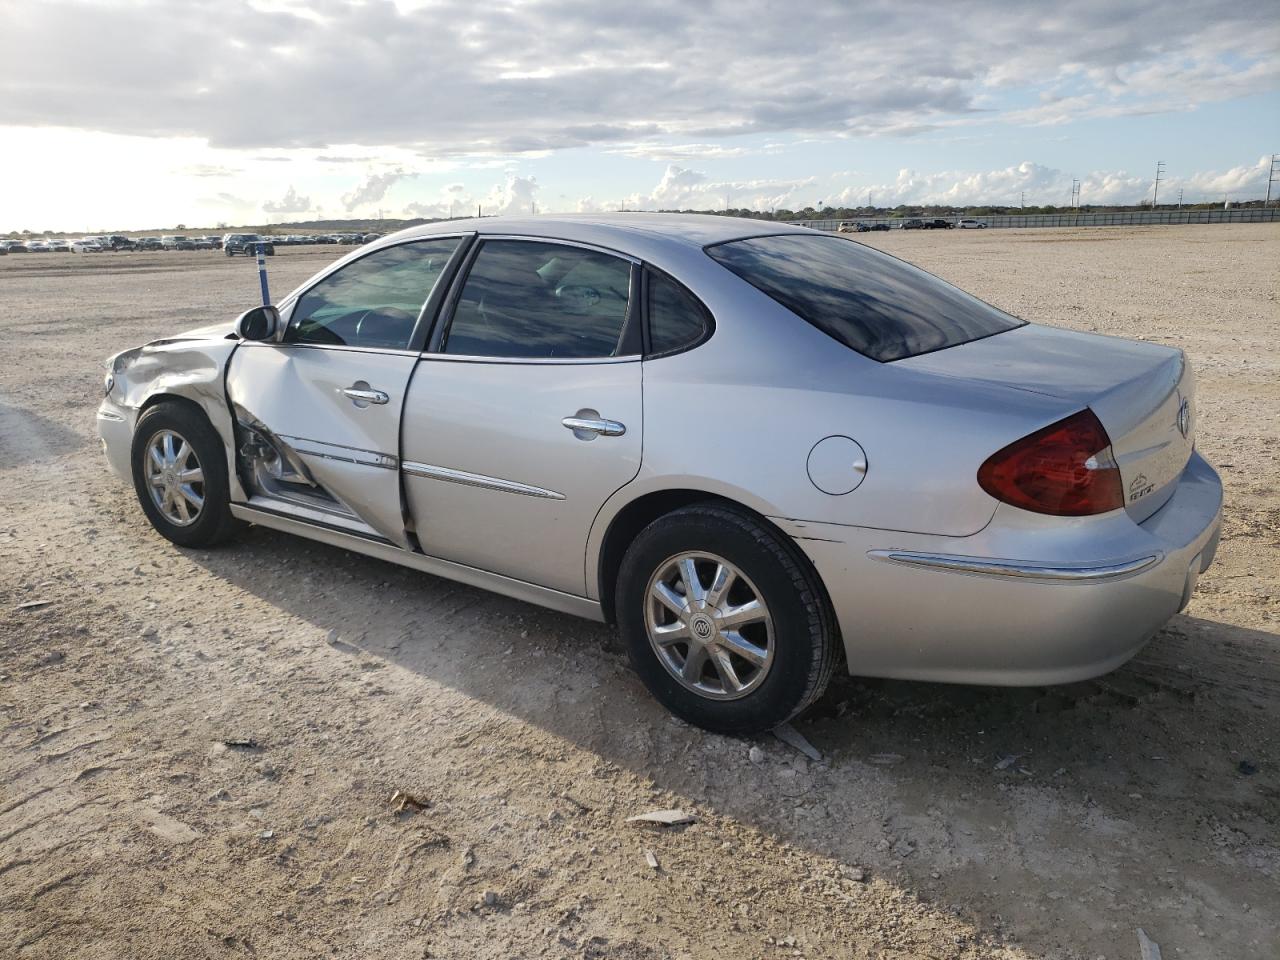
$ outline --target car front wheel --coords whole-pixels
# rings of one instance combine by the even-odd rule
[[[164,401],[144,411],[134,431],[131,458],[135,490],[144,512],[157,531],[177,545],[189,547],[210,546],[230,536],[241,525],[230,513],[226,460],[223,443],[202,412],[185,404]]]
[[[635,669],[656,699],[682,719],[718,733],[747,734],[770,730],[800,713],[822,695],[834,667],[838,640],[830,605],[815,573],[797,549],[766,524],[746,512],[713,502],[683,508],[650,523],[628,548],[619,573],[616,600],[619,628]]]

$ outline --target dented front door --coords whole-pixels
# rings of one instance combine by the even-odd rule
[[[266,474],[255,485],[255,503],[306,519],[328,521],[345,528],[375,534],[401,546],[408,546],[401,505],[399,466],[399,427],[403,398],[418,355],[310,347],[291,344],[244,343],[234,354],[226,384],[242,434],[268,447],[259,455],[279,460],[277,484]]]
[[[227,388],[242,440],[237,458],[253,505],[411,547],[400,499],[400,426],[403,401],[438,301],[465,246],[466,236],[424,238],[380,247],[345,262],[281,307],[288,320],[281,342],[244,342],[235,352],[228,367]]]

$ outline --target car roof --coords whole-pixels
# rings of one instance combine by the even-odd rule
[[[408,228],[385,239],[397,240],[460,232],[474,232],[484,235],[535,236],[597,244],[624,249],[631,245],[626,241],[640,242],[647,246],[662,242],[697,247],[739,239],[764,235],[804,233],[810,231],[794,224],[725,216],[634,212],[630,213],[552,214],[533,216],[503,216],[444,221]]]

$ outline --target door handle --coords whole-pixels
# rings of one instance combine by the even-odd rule
[[[597,436],[608,436],[612,437],[621,436],[626,433],[625,425],[616,421],[601,418],[597,415],[593,416],[582,416],[583,413],[594,413],[594,411],[579,411],[579,415],[564,418],[561,425],[571,430],[578,439],[589,440],[593,439]]]
[[[357,407],[363,407],[370,404],[383,405],[389,403],[389,395],[381,390],[372,389],[365,381],[359,381],[350,387],[341,390],[344,396],[352,400]]]

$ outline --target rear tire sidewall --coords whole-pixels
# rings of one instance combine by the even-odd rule
[[[202,411],[180,403],[163,402],[144,411],[135,428],[131,451],[131,467],[135,492],[142,508],[156,531],[177,545],[191,547],[209,546],[223,539],[234,529],[235,523],[230,513],[226,458],[224,444]],[[147,484],[144,462],[151,439],[160,431],[168,429],[178,434],[192,446],[204,475],[204,500],[199,517],[190,525],[180,526],[169,521],[153,502]]]
[[[817,696],[829,675],[834,641],[820,609],[822,601],[814,592],[791,549],[774,533],[754,518],[717,508],[685,508],[656,521],[639,534],[626,553],[619,574],[616,596],[617,623],[634,668],[655,698],[682,720],[719,733],[746,734],[771,730],[807,707]],[[711,700],[684,687],[668,672],[652,648],[645,623],[646,591],[651,577],[667,559],[687,551],[712,553],[732,563],[755,585],[773,620],[774,659],[769,672],[758,688],[736,700]],[[822,677],[815,692],[815,671]]]

